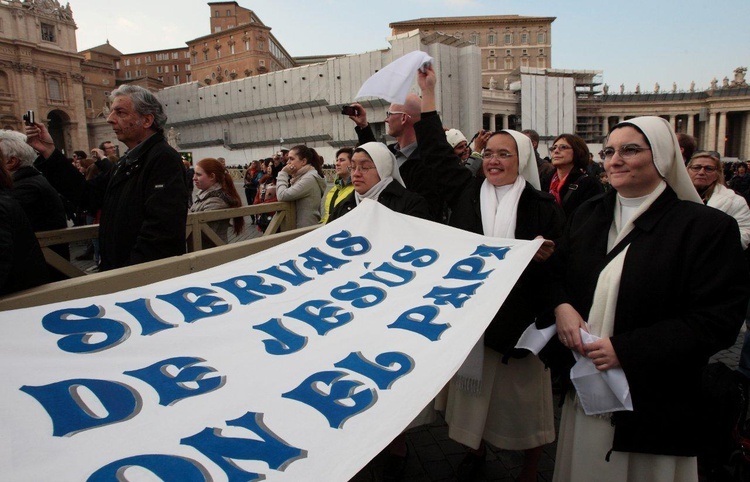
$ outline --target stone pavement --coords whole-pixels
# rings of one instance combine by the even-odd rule
[[[449,439],[447,426],[440,416],[438,421],[430,425],[415,428],[407,432],[407,442],[409,449],[409,456],[403,480],[407,482],[431,482],[455,480],[455,469],[462,459],[466,450],[462,445]],[[522,453],[495,449],[488,446],[487,457],[483,472],[476,480],[480,482],[492,482],[496,481],[509,482],[517,480],[522,462]],[[538,481],[548,482],[552,480],[556,448],[556,441],[544,447],[539,466]],[[351,482],[380,481],[385,456],[382,452],[369,464],[353,478]],[[715,355],[710,361],[721,361],[733,369],[737,367],[744,337],[744,330],[739,335],[734,346]],[[556,431],[559,426],[561,410],[559,406],[560,396],[555,396],[555,421]]]

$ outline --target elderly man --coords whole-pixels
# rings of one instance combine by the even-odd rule
[[[399,172],[407,189],[424,197],[430,208],[431,219],[435,221],[445,221],[444,200],[442,194],[437,188],[437,183],[432,179],[433,173],[425,163],[430,161],[421,158],[414,128],[414,123],[420,120],[421,110],[421,99],[415,94],[408,94],[404,104],[391,104],[386,114],[387,134],[395,138],[398,142],[388,146],[396,157],[399,168]],[[355,115],[349,116],[356,124],[355,130],[358,137],[358,145],[377,140],[368,122],[366,109],[361,104],[351,104],[357,110]]]
[[[185,252],[185,226],[189,196],[184,180],[184,169],[180,155],[166,141],[163,131],[167,118],[162,105],[148,90],[136,86],[124,85],[111,93],[112,105],[107,121],[112,127],[118,140],[129,149],[106,175],[86,181],[54,146],[51,136],[42,124],[27,126],[28,143],[40,153],[35,165],[44,173],[58,191],[79,205],[94,212],[101,207],[100,235],[101,251],[101,270],[112,269],[182,254]]]
[[[13,184],[11,195],[20,204],[29,220],[34,231],[43,231],[67,228],[67,224],[65,210],[60,196],[45,178],[33,165],[36,154],[32,148],[26,143],[26,135],[13,131],[0,131],[0,152],[5,160],[6,167],[12,176]],[[50,248],[64,258],[69,260],[69,248],[67,244],[59,244]]]

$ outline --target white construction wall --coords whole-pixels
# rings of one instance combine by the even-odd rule
[[[570,77],[552,77],[548,76],[521,74],[521,105],[522,129],[535,129],[541,137],[554,137],[563,133],[575,133],[576,123],[576,105],[575,80]]]

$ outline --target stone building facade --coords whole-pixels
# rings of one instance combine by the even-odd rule
[[[12,0],[0,3],[0,128],[16,130],[23,130],[23,114],[28,110],[34,110],[37,122],[46,122],[57,147],[67,154],[86,145],[87,136],[83,89],[82,57],[77,51],[75,32],[76,28],[70,6],[63,7],[55,0]]]
[[[271,28],[263,24],[254,12],[239,6],[236,2],[209,2],[211,14],[210,18],[211,34],[187,41],[193,79],[208,85],[286,69],[296,66],[295,61],[271,33]]]
[[[521,67],[548,68],[552,67],[552,49],[551,26],[556,17],[533,17],[513,15],[482,16],[425,18],[396,22],[389,24],[394,35],[418,29],[424,33],[439,32],[451,35],[470,42],[479,47],[481,52],[482,88],[503,88],[506,79],[514,69]]]

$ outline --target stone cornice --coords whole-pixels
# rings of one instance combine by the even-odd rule
[[[412,27],[417,28],[421,26],[454,26],[472,24],[470,25],[485,26],[483,25],[491,26],[500,23],[520,24],[521,23],[540,23],[553,22],[557,17],[535,17],[512,15],[502,15],[500,16],[481,16],[424,18],[390,23],[388,28],[407,28]]]

